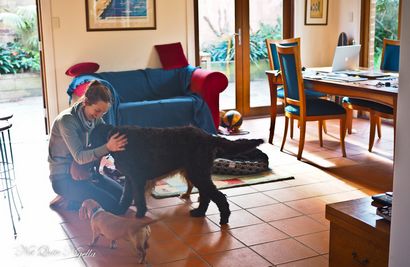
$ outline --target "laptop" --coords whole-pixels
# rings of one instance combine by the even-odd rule
[[[332,72],[343,71],[353,71],[358,69],[359,67],[359,57],[361,45],[350,45],[346,46],[336,46],[332,66]]]

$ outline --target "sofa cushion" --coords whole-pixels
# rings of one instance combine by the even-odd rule
[[[188,64],[188,62],[184,54],[182,46],[180,42],[176,43],[174,43],[158,45],[155,45],[155,47],[159,56],[162,65],[165,70],[168,70],[178,68],[186,67]]]
[[[65,74],[69,76],[75,77],[79,75],[85,74],[94,73],[99,69],[99,64],[92,62],[81,62],[83,63],[79,63],[72,66],[66,70]]]

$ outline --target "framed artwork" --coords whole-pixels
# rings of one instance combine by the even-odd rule
[[[328,15],[328,0],[306,0],[305,3],[305,25],[327,25]]]
[[[86,19],[87,31],[102,31],[125,30],[147,30],[156,29],[156,23],[155,0],[85,0],[86,4]]]

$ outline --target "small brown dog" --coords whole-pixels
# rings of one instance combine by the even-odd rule
[[[91,199],[88,199],[83,202],[79,212],[79,217],[82,219],[90,219],[93,236],[90,246],[94,246],[97,242],[100,236],[103,236],[111,241],[111,248],[116,248],[116,240],[122,239],[128,241],[132,244],[132,247],[136,252],[139,257],[139,263],[145,263],[146,252],[149,246],[148,241],[151,231],[149,225],[156,221],[152,220],[148,221],[143,221],[139,219],[120,217],[108,212],[104,211],[98,202]]]

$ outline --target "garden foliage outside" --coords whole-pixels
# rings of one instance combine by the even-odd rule
[[[399,3],[400,0],[377,0],[376,7],[375,30],[375,36],[374,45],[375,49],[374,54],[374,64],[376,68],[380,68],[381,60],[381,56],[383,45],[383,38],[398,40],[398,25]]]
[[[37,24],[36,5],[31,5],[29,6],[24,6],[13,9],[0,9],[0,23],[1,23],[14,32],[14,42],[0,43],[0,74],[6,74],[30,72],[40,72],[40,62],[38,46],[38,35]]]
[[[265,39],[282,39],[282,21],[279,16],[275,25],[270,24],[260,23],[258,28],[254,30],[250,29],[250,53],[249,55],[251,63],[251,75],[252,79],[265,79],[264,70],[268,69],[268,57]],[[210,42],[202,47],[202,51],[210,55],[211,62],[214,70],[221,71],[225,73],[230,81],[234,80],[233,76],[235,72],[234,70],[235,50],[235,36],[227,32],[216,33],[214,30],[214,34],[219,37],[225,36],[225,38],[221,38],[217,41]]]
[[[260,23],[259,28],[255,31],[250,31],[250,59],[252,63],[257,64],[259,60],[267,60],[267,51],[265,41],[265,39],[281,39],[282,35],[282,27],[281,18],[277,18],[277,24],[275,25]],[[211,56],[211,62],[229,62],[235,60],[235,36],[231,34],[227,33],[221,33],[221,35],[225,34],[225,35],[230,37],[226,40],[222,40],[217,42],[211,43],[207,46],[203,48],[203,52],[209,53]]]

